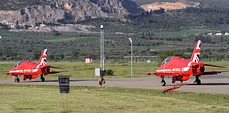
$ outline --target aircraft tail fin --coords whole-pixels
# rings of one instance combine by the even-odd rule
[[[193,62],[198,63],[200,60],[200,52],[201,44],[201,40],[199,40],[197,41],[195,46],[190,60]]]
[[[42,52],[42,53],[38,62],[38,65],[41,66],[42,65],[43,66],[47,65],[46,56],[47,58],[47,49],[44,49]]]

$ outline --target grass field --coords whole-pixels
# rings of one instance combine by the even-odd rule
[[[179,92],[175,91],[173,94],[167,95],[163,94],[161,90],[137,89],[111,88],[89,87],[71,87],[70,94],[60,94],[58,86],[51,86],[19,85],[0,85],[1,90],[0,91],[0,112],[3,113],[32,113],[30,112],[37,113],[140,113],[138,112],[145,113],[197,113],[225,113],[229,112],[229,95],[217,94],[190,93],[184,92]]]

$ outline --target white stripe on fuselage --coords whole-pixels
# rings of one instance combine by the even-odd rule
[[[13,71],[8,71],[11,73],[21,73],[19,72],[23,73],[25,71],[21,70],[17,70]]]
[[[18,73],[31,72],[33,73],[38,71],[38,69],[32,69],[32,72],[31,69],[24,69],[26,70],[21,70],[9,71],[11,73]]]
[[[186,66],[188,67],[183,67],[182,70],[182,72],[185,72],[189,70],[190,68],[190,66]]]
[[[185,66],[187,67],[179,68],[165,69],[158,70],[155,72],[160,73],[176,73],[177,71],[177,73],[181,72],[185,72],[189,70],[190,68],[190,66]],[[181,69],[182,69],[182,70],[181,71]]]

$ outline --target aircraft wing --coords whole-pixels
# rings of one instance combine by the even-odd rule
[[[41,69],[46,69],[44,70],[48,69],[49,71],[46,72],[45,75],[52,74],[54,74],[62,72],[68,72],[66,71],[62,71],[64,70],[58,71],[50,71],[49,68],[64,69],[62,68],[51,66],[48,65],[48,66],[41,67]]]
[[[214,70],[212,71],[206,71],[201,73],[201,75],[212,75],[217,74],[223,72],[229,72],[229,70],[215,70],[217,71]]]
[[[58,67],[47,65],[45,66],[40,67],[43,68],[52,68],[61,69],[65,69],[63,68]]]
[[[60,71],[52,71],[45,74],[45,75],[49,74],[53,74],[60,73]]]
[[[206,66],[215,67],[221,68],[225,68],[227,67],[215,65],[209,64],[203,64]]]

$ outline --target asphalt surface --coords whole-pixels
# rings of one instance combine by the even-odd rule
[[[171,78],[165,78],[167,85],[162,87],[160,83],[161,79],[156,77],[148,78],[105,78],[106,84],[105,82],[105,87],[114,87],[131,88],[135,88],[154,89],[163,90],[163,89],[172,87],[173,86],[181,86],[180,88],[176,89],[177,91],[194,92],[212,93],[215,94],[229,94],[229,75],[212,75],[208,76],[204,76],[200,77],[200,79],[202,83],[201,85],[197,85],[193,83],[192,82],[196,79],[192,76],[189,80],[182,83],[178,82],[174,83],[175,84],[171,83]],[[27,84],[46,85],[59,85],[58,80],[56,79],[51,79],[44,81],[46,82],[41,82],[40,79],[22,81],[18,83],[13,82],[13,79],[3,79],[5,80],[0,80],[0,84]],[[98,86],[98,79],[96,78],[71,78],[70,81],[70,85],[73,86]]]

